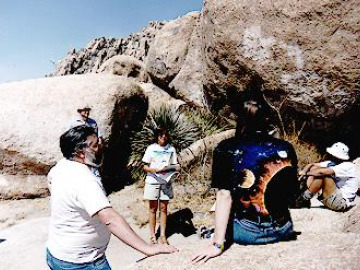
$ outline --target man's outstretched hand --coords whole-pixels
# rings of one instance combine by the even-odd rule
[[[170,245],[154,244],[150,245],[149,246],[149,251],[145,254],[148,256],[152,256],[160,254],[167,254],[171,253],[178,252],[178,249]]]

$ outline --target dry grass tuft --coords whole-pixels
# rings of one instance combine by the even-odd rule
[[[315,145],[308,142],[303,141],[299,138],[301,134],[302,130],[305,125],[305,122],[299,131],[297,131],[294,121],[290,126],[288,131],[284,134],[284,138],[283,139],[290,142],[294,147],[298,158],[298,166],[299,168],[303,168],[305,166],[310,163],[318,162],[320,161],[322,157]]]

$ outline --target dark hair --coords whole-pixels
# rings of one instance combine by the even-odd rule
[[[272,115],[271,107],[267,103],[260,90],[253,90],[249,93],[247,90],[244,94],[241,103],[240,109],[238,115],[237,127],[236,136],[241,136],[239,137],[255,134],[263,135],[267,133],[270,123],[270,119]]]
[[[60,148],[62,153],[65,158],[69,159],[73,157],[74,157],[78,150],[79,150],[83,149],[86,145],[85,143],[88,137],[95,134],[96,136],[96,130],[91,127],[84,125],[80,125],[82,126],[77,126],[70,129],[61,135],[60,140]]]
[[[167,142],[171,142],[169,141],[171,140],[168,132],[166,128],[162,127],[157,127],[159,128],[156,128],[154,132],[154,136],[153,140],[156,144],[158,140],[158,138],[159,136],[165,134],[166,134],[167,138]]]

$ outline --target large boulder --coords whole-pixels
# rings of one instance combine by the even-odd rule
[[[166,89],[170,83],[179,72],[185,61],[189,47],[189,44],[195,25],[201,13],[196,12],[192,12],[176,20],[168,22],[158,31],[152,44],[149,49],[149,53],[146,60],[146,67],[154,82]]]
[[[187,102],[196,106],[206,108],[208,105],[208,101],[206,97],[205,93],[203,89],[204,61],[204,50],[203,52],[204,45],[202,41],[202,29],[200,23],[200,16],[193,22],[194,27],[189,43],[186,56],[184,61],[179,72],[171,82],[168,87],[173,91],[175,95]]]
[[[145,66],[143,62],[139,60],[134,57],[125,55],[118,55],[109,59],[103,63],[97,72],[102,73],[108,73],[116,75],[128,77],[141,82],[149,82],[149,77],[145,69]]]
[[[242,90],[246,87],[254,75],[260,76],[265,83],[265,88],[286,98],[286,105],[295,107],[296,111],[309,115],[326,118],[340,115],[350,110],[356,100],[356,93],[359,89],[357,82],[360,76],[359,63],[360,48],[359,43],[360,18],[358,15],[360,8],[357,0],[345,1],[332,0],[310,1],[303,0],[294,2],[281,0],[270,1],[231,0],[205,1],[202,20],[206,62],[205,73],[205,87],[208,94],[215,99],[228,98],[228,90],[234,88]]]
[[[62,157],[59,146],[59,137],[65,131],[68,121],[77,114],[76,109],[87,104],[92,106],[91,116],[96,120],[108,145],[104,158],[104,173],[109,181],[129,181],[126,177],[125,168],[130,151],[129,136],[133,130],[137,129],[146,116],[148,106],[147,100],[140,86],[131,80],[120,76],[101,74],[87,74],[48,78],[1,84],[0,89],[0,146],[2,162],[0,173],[25,175],[34,174],[46,174],[50,166]]]
[[[140,85],[148,99],[149,107],[149,111],[154,110],[162,106],[165,106],[178,108],[182,106],[182,105],[186,105],[186,103],[180,99],[177,99],[172,97],[166,92],[160,88],[151,83],[142,83]]]

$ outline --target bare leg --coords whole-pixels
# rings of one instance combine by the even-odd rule
[[[167,209],[168,201],[166,200],[161,200],[160,203],[160,238],[161,236],[165,237],[166,226],[167,218]]]
[[[313,176],[309,176],[307,180],[307,184],[308,190],[312,193],[316,193],[320,191],[323,187],[324,178],[316,178]]]
[[[335,181],[330,177],[325,177],[323,181],[323,197],[326,198],[333,194],[336,191],[337,187]]]
[[[151,237],[155,237],[156,221],[156,215],[158,207],[158,200],[150,200],[149,203],[149,221],[150,235]]]

